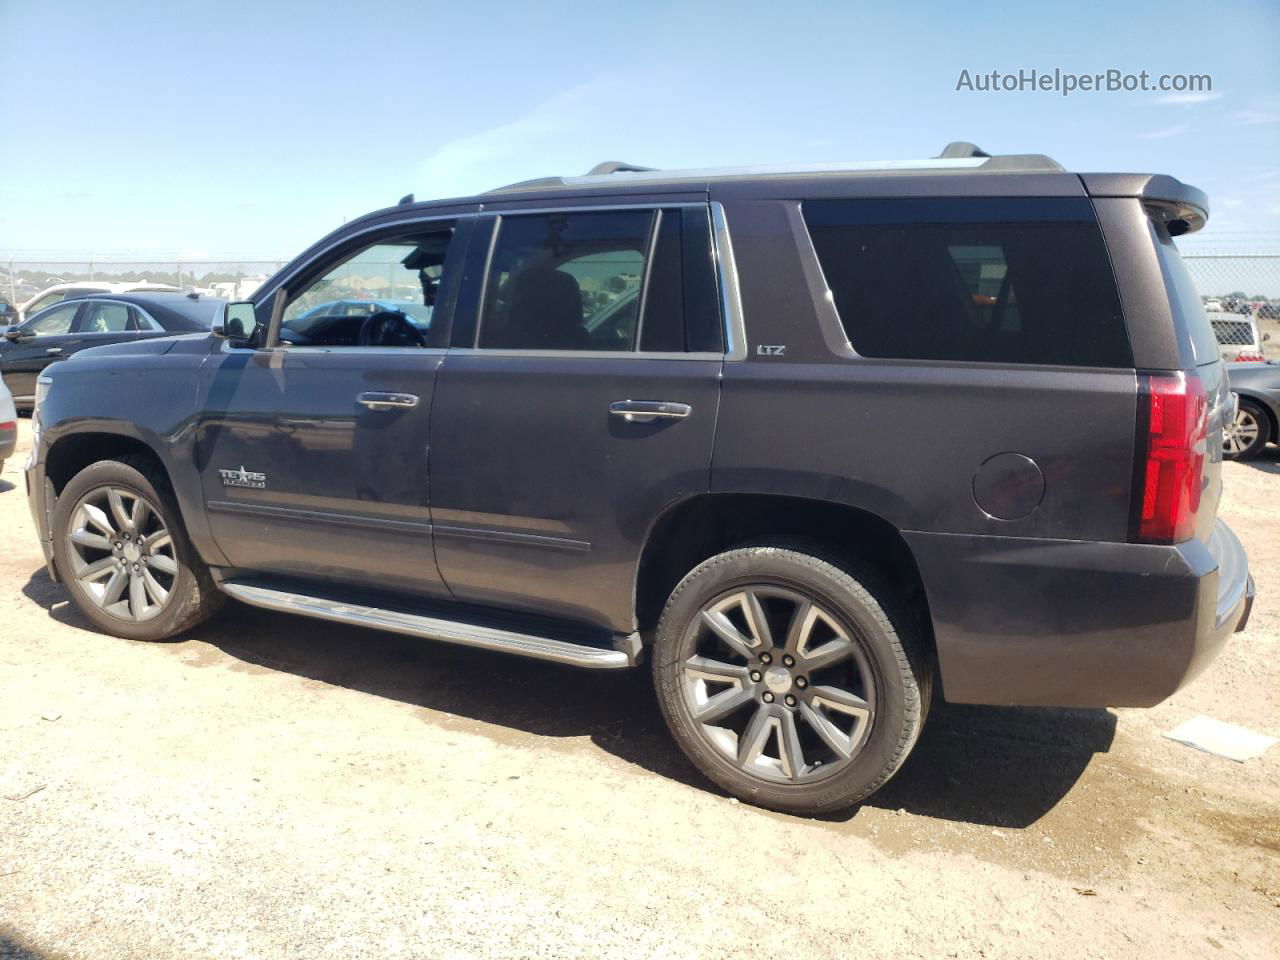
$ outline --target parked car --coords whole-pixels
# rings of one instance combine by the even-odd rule
[[[1195,677],[1248,619],[1254,592],[1242,544],[1219,518],[1223,429],[1233,401],[1216,341],[1172,238],[1199,229],[1208,215],[1204,194],[1166,175],[1069,173],[1045,156],[994,157],[960,143],[932,162],[676,172],[605,163],[587,175],[525,182],[468,199],[398,205],[350,222],[304,251],[245,302],[228,304],[210,335],[97,348],[50,367],[41,378],[27,490],[48,570],[97,629],[134,640],[165,640],[212,615],[223,597],[312,617],[603,670],[651,662],[660,707],[676,741],[702,773],[737,798],[806,815],[846,807],[882,786],[910,754],[935,694],[955,703],[1087,707],[1155,705]],[[422,303],[436,305],[425,334],[393,310],[364,317],[353,344],[283,344],[281,332],[351,274],[354,262],[384,264],[390,290],[425,277]]]
[[[18,322],[18,310],[6,299],[0,298],[0,332],[4,328],[14,323]]]
[[[1264,359],[1262,343],[1270,340],[1270,334],[1260,334],[1257,320],[1253,316],[1224,312],[1208,312],[1207,314],[1223,359],[1231,363],[1260,361]]]
[[[133,282],[79,281],[59,283],[45,288],[22,304],[19,310],[18,323],[36,313],[65,299],[93,294],[119,294],[133,292],[181,292],[178,288],[171,285],[153,283],[145,281]]]
[[[1239,399],[1234,419],[1228,424],[1224,437],[1224,455],[1227,459],[1248,460],[1259,456],[1270,442],[1280,441],[1280,364],[1270,361],[1230,365],[1230,386]]]
[[[34,406],[37,376],[52,362],[65,359],[80,350],[107,344],[147,340],[176,333],[207,332],[216,309],[226,301],[175,293],[132,293],[69,298],[39,311],[23,323],[8,329],[0,339],[0,372],[7,378],[19,409],[27,410]]]
[[[4,461],[13,455],[16,447],[17,431],[17,415],[12,396],[5,382],[2,374],[0,374],[0,471],[3,470]]]

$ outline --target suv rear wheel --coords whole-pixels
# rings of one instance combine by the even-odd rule
[[[154,641],[167,639],[210,616],[222,598],[186,537],[176,502],[166,481],[144,460],[103,460],[84,469],[69,481],[58,498],[53,517],[53,547],[58,570],[79,610],[102,631],[128,639]]]
[[[761,545],[739,548],[710,558],[688,574],[671,595],[660,621],[654,646],[654,673],[661,706],[674,737],[693,763],[708,777],[734,796],[762,806],[802,814],[822,813],[850,806],[883,785],[899,769],[918,737],[928,709],[931,675],[907,610],[897,609],[892,593],[867,576],[805,547]]]

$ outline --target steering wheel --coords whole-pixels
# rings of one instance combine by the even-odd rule
[[[397,311],[380,311],[369,316],[362,322],[357,339],[358,346],[406,346],[427,347],[425,335],[404,314]]]

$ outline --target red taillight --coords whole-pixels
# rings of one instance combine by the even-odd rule
[[[1139,465],[1139,486],[1136,492],[1136,540],[1153,543],[1174,543],[1189,539],[1193,534],[1201,497],[1204,467],[1208,444],[1208,402],[1203,384],[1197,376],[1178,373],[1169,375],[1146,375],[1141,378],[1138,445],[1145,458]]]
[[[1265,360],[1263,354],[1259,353],[1245,353],[1243,352],[1236,355],[1232,362],[1256,362]]]
[[[5,422],[0,422],[0,433],[12,432],[16,431],[16,421],[9,421]]]

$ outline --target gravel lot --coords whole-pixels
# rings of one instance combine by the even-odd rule
[[[913,756],[897,778],[867,805],[829,821],[785,817],[735,803],[705,785],[667,738],[644,672],[603,676],[233,606],[177,643],[147,645],[94,634],[44,572],[21,484],[30,422],[22,420],[20,448],[0,480],[0,957],[775,957],[1280,956],[1280,746],[1243,766],[1172,743],[1159,735],[1198,712],[1280,736],[1280,458],[1227,467],[1226,516],[1248,548],[1261,597],[1251,625],[1195,684],[1154,710],[1066,711],[937,707]]]

